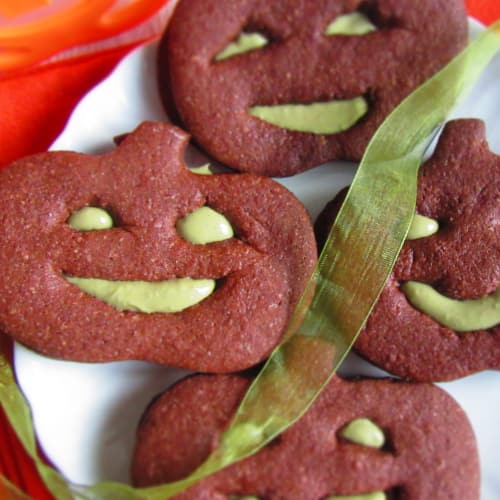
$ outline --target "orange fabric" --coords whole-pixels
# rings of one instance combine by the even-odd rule
[[[466,3],[469,15],[475,18],[485,24],[491,24],[498,19],[500,19],[500,0],[466,0]]]
[[[135,0],[120,4],[115,0],[73,0],[60,4],[58,9],[53,9],[47,14],[43,14],[43,9],[33,9],[39,14],[18,24],[5,25],[1,32],[0,71],[5,72],[20,71],[64,50],[93,42],[99,42],[125,32],[136,27],[141,23],[151,18],[165,4],[165,0]],[[7,5],[17,4],[20,0],[11,0]]]
[[[72,111],[81,98],[95,85],[104,79],[131,48],[127,46],[89,57],[70,60],[60,64],[44,67],[34,72],[0,81],[0,166],[7,164],[22,156],[46,150],[64,128]]]
[[[63,129],[72,110],[81,98],[95,85],[105,78],[132,47],[128,46],[85,58],[67,61],[61,64],[44,67],[32,73],[3,80],[0,80],[0,165],[4,165],[24,155],[46,150]],[[17,437],[8,424],[4,413],[0,410],[0,472],[37,500],[48,500],[52,498],[41,481],[33,464],[20,445]],[[500,17],[500,0],[465,0],[471,16],[486,24],[490,24]],[[11,342],[0,334],[0,350],[7,353],[11,359]]]
[[[9,163],[23,156],[47,150],[50,145],[63,130],[72,111],[83,96],[97,84],[107,77],[124,56],[140,43],[137,42],[97,54],[64,61],[60,63],[41,67],[34,71],[8,78],[0,79],[0,167]],[[52,496],[41,479],[34,464],[24,450],[15,432],[10,426],[3,410],[0,406],[0,473],[32,498],[38,500],[53,500]],[[0,332],[0,350],[12,364],[12,341]],[[10,498],[4,490],[4,486],[0,482],[0,498]],[[43,453],[40,449],[39,453],[43,458]]]
[[[15,2],[0,2],[0,13],[8,18],[15,18],[15,17],[40,7],[47,6],[50,2],[50,0],[18,0]]]

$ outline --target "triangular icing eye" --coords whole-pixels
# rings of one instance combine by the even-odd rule
[[[195,174],[200,175],[213,175],[213,172],[210,163],[206,163],[206,164],[196,167],[190,167],[190,171]]]
[[[270,42],[263,34],[256,32],[247,33],[245,32],[241,32],[237,39],[230,43],[220,52],[215,56],[215,60],[219,61],[233,57],[237,55],[252,51],[264,47]]]
[[[351,13],[336,17],[324,30],[324,34],[328,36],[345,35],[363,35],[378,29],[370,20],[367,16],[360,12],[353,12]]]
[[[67,220],[68,225],[73,229],[79,231],[89,231],[110,229],[115,225],[110,214],[105,210],[98,207],[87,206],[73,212]]]
[[[383,430],[371,420],[367,418],[358,418],[351,421],[341,429],[340,434],[341,437],[348,440],[361,445],[376,448],[380,448],[384,446],[385,442],[385,436]]]

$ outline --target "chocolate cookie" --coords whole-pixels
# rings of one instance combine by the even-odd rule
[[[450,121],[443,131],[434,154],[420,169],[418,182],[417,213],[409,237],[405,243],[392,274],[355,347],[361,355],[391,373],[421,381],[452,380],[484,369],[500,369],[500,294],[498,290],[500,282],[500,157],[489,150],[485,137],[484,123],[478,120],[463,120]],[[340,196],[325,208],[316,225],[318,240],[322,245],[341,202]],[[420,233],[415,222],[420,223]]]
[[[467,19],[463,0],[351,0],[324,0],[309,2],[302,0],[269,1],[265,0],[180,0],[162,43],[159,56],[160,89],[165,102],[174,104],[182,122],[201,146],[218,160],[237,169],[272,176],[289,176],[331,160],[360,160],[370,138],[386,116],[405,96],[439,69],[464,47],[467,39]]]
[[[464,412],[450,396],[437,387],[386,379],[347,381],[334,377],[304,417],[256,454],[214,474],[175,497],[181,499],[235,499],[246,498],[272,500],[281,499],[321,500],[342,498],[346,495],[373,494],[362,498],[447,499],[456,498],[471,500],[479,498],[478,458],[474,435]],[[249,384],[247,380],[236,376],[194,376],[179,383],[155,400],[145,413],[139,425],[132,467],[132,482],[138,486],[147,486],[176,480],[186,476],[205,460],[216,445]]]
[[[188,137],[183,131],[163,123],[143,123],[111,152],[98,157],[68,152],[48,152],[20,160],[0,171],[1,239],[0,327],[18,341],[42,353],[56,357],[87,362],[138,359],[203,371],[223,372],[243,369],[264,359],[280,339],[290,315],[316,260],[316,244],[308,214],[295,196],[273,180],[248,174],[199,175],[185,167],[183,156]]]

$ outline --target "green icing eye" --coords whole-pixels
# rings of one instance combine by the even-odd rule
[[[407,236],[407,240],[411,240],[428,237],[436,233],[439,229],[439,225],[437,221],[431,218],[426,217],[418,214],[415,214],[408,232]]]
[[[210,162],[205,164],[198,167],[191,167],[190,170],[191,172],[196,174],[199,175],[213,175],[213,171],[212,173]]]
[[[365,418],[359,418],[351,421],[342,429],[340,435],[344,438],[351,441],[368,447],[381,448],[385,442],[385,437],[382,429],[369,419]]]
[[[226,217],[207,206],[203,206],[177,221],[176,227],[180,235],[186,240],[194,244],[204,244],[212,242],[222,241],[233,237],[234,233],[233,229]]]
[[[377,30],[376,26],[363,14],[359,12],[355,12],[348,14],[339,16],[332,21],[325,29],[324,34],[328,36],[343,35],[362,35]]]
[[[113,220],[107,211],[101,208],[88,206],[74,212],[71,215],[67,221],[70,227],[78,231],[88,231],[109,229],[113,227]]]
[[[261,48],[265,46],[269,43],[268,39],[260,33],[246,33],[242,32],[236,40],[227,45],[221,52],[216,55],[215,60],[219,61],[230,58],[234,56]]]

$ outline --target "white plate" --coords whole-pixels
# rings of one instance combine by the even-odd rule
[[[15,347],[15,368],[19,383],[31,405],[37,434],[44,449],[57,468],[74,483],[90,484],[103,480],[128,481],[128,472],[136,425],[143,410],[152,397],[182,375],[182,371],[139,362],[123,362],[100,364],[69,363],[41,357],[20,346]],[[145,119],[165,120],[155,83],[155,58],[156,48],[154,44],[135,51],[122,62],[110,77],[87,95],[76,109],[64,132],[52,148],[94,153],[106,151],[113,147],[112,137],[131,130]],[[455,397],[467,412],[476,433],[480,450],[483,500],[500,499],[500,475],[498,471],[500,455],[500,372],[490,371],[470,376],[461,380],[440,385]],[[281,181],[302,200],[314,218],[330,198],[342,187],[350,182],[355,168],[352,164],[344,163],[319,167],[303,174]],[[484,118],[487,124],[490,147],[500,154],[500,57],[496,57],[470,95],[453,116]],[[384,373],[352,355],[342,368],[342,373],[379,375]]]

